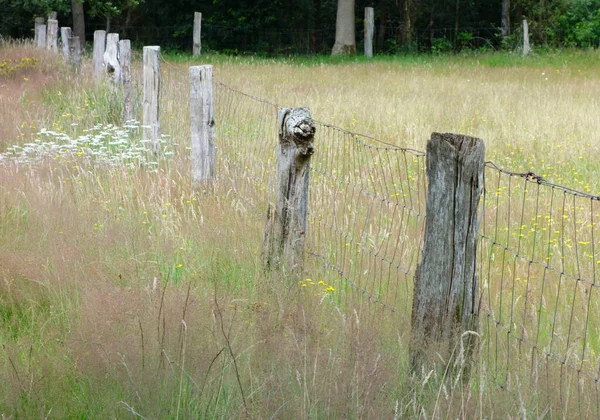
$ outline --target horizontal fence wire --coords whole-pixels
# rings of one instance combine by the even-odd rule
[[[558,415],[579,412],[582,417],[600,413],[600,302],[596,296],[597,272],[600,268],[599,237],[600,197],[550,183],[533,173],[512,173],[487,162],[485,166],[485,191],[482,199],[478,270],[480,281],[480,331],[483,335],[481,354],[487,376],[503,389],[524,394],[528,402]],[[424,152],[395,146],[315,120],[315,152],[311,159],[307,232],[306,237],[307,275],[334,286],[339,304],[365,301],[384,311],[393,313],[409,326],[416,268],[421,258],[427,197],[426,156]],[[225,179],[244,206],[250,206],[263,216],[273,193],[277,145],[277,104],[245,94],[222,83],[216,83],[218,144],[219,161],[222,167],[219,177]]]

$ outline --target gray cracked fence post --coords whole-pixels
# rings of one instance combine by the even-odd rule
[[[190,79],[191,145],[192,169],[192,181],[194,189],[199,189],[203,186],[215,180],[216,176],[215,122],[214,117],[212,74],[213,69],[211,65],[189,67]]]
[[[160,46],[145,46],[143,49],[143,118],[142,123],[144,127],[144,133],[145,139],[150,141],[150,146],[153,153],[157,155],[160,151],[160,130],[159,113],[160,91],[161,77],[160,54]]]
[[[123,122],[125,123],[135,119],[133,104],[133,84],[131,68],[131,47],[130,40],[119,40],[119,59],[122,75],[121,79],[122,83],[123,99]]]
[[[201,55],[201,29],[202,13],[198,12],[195,12],[194,15],[193,39],[193,56],[197,56]]]
[[[282,108],[278,114],[279,140],[276,168],[276,190],[275,205],[269,205],[263,247],[263,255],[265,267],[278,269],[283,268],[290,274],[299,274],[303,271],[305,236],[307,221],[308,191],[311,156],[314,151],[314,144],[315,126],[308,108]],[[295,275],[290,276],[293,282]]]
[[[98,81],[102,79],[104,72],[104,54],[106,47],[106,31],[102,30],[94,30],[93,56],[92,61],[93,75],[95,80]]]
[[[58,54],[58,33],[59,29],[58,25],[58,21],[54,19],[49,19],[47,22],[47,44],[46,46],[47,50],[51,51]]]
[[[374,27],[374,8],[370,7],[365,7],[364,30],[364,55],[368,58],[372,58],[373,54],[373,49]]]
[[[466,340],[461,335],[467,331],[477,331],[479,307],[479,281],[476,270],[476,252],[479,236],[479,203],[484,184],[484,166],[485,148],[482,140],[462,135],[433,133],[427,144],[427,168],[428,190],[423,249],[421,263],[417,266],[413,300],[410,351],[412,366],[420,372],[420,366],[428,362],[427,355],[439,354],[448,362],[462,339],[466,349],[471,348],[475,338],[469,334]]]

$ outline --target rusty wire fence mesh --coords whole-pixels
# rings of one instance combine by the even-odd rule
[[[596,275],[600,267],[599,242],[600,198],[547,182],[533,173],[512,173],[487,162],[485,169],[485,192],[482,198],[478,269],[480,287],[480,373],[504,389],[521,395],[525,404],[560,415],[579,412],[581,416],[600,415],[600,301],[596,296]],[[414,278],[422,247],[427,186],[425,152],[392,145],[315,120],[317,131],[310,175],[308,227],[306,233],[306,275],[333,284],[333,295],[339,304],[365,302],[379,310],[392,313],[398,321],[410,323]],[[277,144],[277,105],[266,100],[245,94],[222,83],[216,83],[217,140],[221,179],[242,207],[250,209],[262,221],[273,193],[275,160]]]

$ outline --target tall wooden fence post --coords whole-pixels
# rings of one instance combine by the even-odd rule
[[[212,79],[212,71],[213,69],[211,65],[205,65],[203,66],[194,66],[189,68],[190,76],[190,100],[191,122],[191,145],[192,167],[192,180],[194,189],[198,189],[204,185],[213,181],[216,177],[215,132]]]
[[[35,17],[34,22],[34,44],[37,48],[38,46],[38,27],[45,24],[45,20],[44,17]]]
[[[47,49],[55,53],[58,53],[58,21],[54,19],[49,19],[47,22]]]
[[[522,51],[523,56],[527,56],[531,51],[531,49],[529,39],[529,34],[528,23],[526,19],[525,18],[522,22],[523,30],[523,53]]]
[[[145,139],[150,141],[151,149],[157,155],[160,151],[160,134],[159,111],[160,81],[161,83],[160,72],[160,46],[145,46],[143,49],[143,122]]]
[[[94,33],[93,56],[92,62],[93,72],[93,76],[96,81],[101,80],[104,72],[103,68],[104,60],[104,54],[106,46],[106,32],[103,30],[95,30]]]
[[[131,47],[130,40],[119,40],[119,59],[122,75],[123,107],[123,122],[125,123],[135,119],[133,104],[133,86],[131,68]]]
[[[106,74],[111,86],[114,90],[121,86],[121,67],[119,61],[119,34],[115,33],[108,33],[106,40],[106,49],[104,53],[103,60]]]
[[[303,268],[304,256],[305,233],[307,224],[308,187],[309,183],[310,160],[314,150],[314,143],[315,127],[310,112],[307,108],[285,108],[279,110],[278,116],[279,138],[279,144],[276,167],[276,201],[274,207],[270,205],[268,210],[263,247],[263,254],[265,266],[279,269],[282,265],[290,273],[301,273]],[[289,277],[294,281],[294,275]]]
[[[63,58],[65,62],[69,62],[70,56],[70,40],[72,36],[72,31],[70,27],[61,27],[61,42],[62,46],[61,50],[62,52]]]
[[[194,15],[193,39],[193,55],[198,57],[201,53],[201,29],[202,13],[198,12],[195,12]]]
[[[427,164],[428,192],[422,260],[416,271],[412,313],[412,324],[410,350],[413,368],[417,368],[426,361],[426,355],[440,353],[446,361],[452,353],[456,358],[462,339],[466,344],[462,348],[471,349],[475,337],[461,337],[465,331],[478,331],[479,282],[476,270],[476,253],[479,226],[478,205],[483,188],[484,154],[484,142],[479,139],[461,135],[433,133],[427,144]]]
[[[79,72],[81,63],[81,49],[80,40],[78,36],[70,37],[70,57],[71,61],[75,67],[76,72]]]
[[[374,27],[374,9],[371,7],[365,7],[364,30],[364,53],[366,57],[371,58],[373,55],[373,49]]]
[[[36,27],[36,36],[37,42],[36,44],[37,48],[42,49],[46,49],[47,45],[46,40],[46,26],[45,24],[41,24]]]

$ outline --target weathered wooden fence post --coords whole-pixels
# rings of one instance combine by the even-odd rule
[[[114,90],[121,86],[121,67],[119,61],[119,34],[115,33],[108,33],[106,41],[106,49],[104,53],[103,60],[106,74],[111,86]]]
[[[48,19],[51,20],[57,20],[57,12],[55,11],[51,11],[48,16]]]
[[[58,53],[58,21],[54,19],[49,19],[47,22],[47,49],[55,53]]]
[[[314,144],[315,126],[308,108],[285,108],[279,110],[278,116],[279,138],[279,147],[277,155],[276,172],[276,201],[274,206],[269,205],[263,247],[264,266],[278,269],[282,266],[291,273],[298,274],[302,272],[304,259],[305,232],[307,225],[308,188],[309,182],[310,160],[314,150]],[[295,274],[289,277],[294,281]]]
[[[374,9],[371,7],[365,7],[364,30],[364,53],[366,57],[371,58],[373,55],[373,49],[374,27]]]
[[[427,144],[427,164],[428,192],[423,251],[421,263],[417,266],[413,300],[410,352],[413,368],[417,368],[426,361],[426,355],[440,353],[449,364],[449,357],[455,349],[454,358],[459,351],[461,336],[465,331],[478,331],[479,283],[476,270],[476,254],[479,224],[478,205],[483,188],[484,154],[484,144],[482,140],[462,135],[433,133]],[[471,348],[475,338],[470,335],[464,339],[466,350]]]
[[[80,40],[78,36],[70,37],[70,44],[69,42],[70,52],[70,57],[71,61],[75,67],[76,72],[79,72],[81,63],[81,49]]]
[[[119,40],[119,58],[122,74],[123,106],[123,121],[124,123],[135,119],[133,104],[133,86],[131,68],[131,49],[130,40]]]
[[[201,29],[202,13],[198,12],[195,12],[194,15],[193,39],[193,55],[198,57],[201,53]]]
[[[523,53],[522,51],[523,56],[527,56],[531,51],[531,49],[529,39],[529,34],[528,23],[526,19],[525,18],[522,22],[523,30]]]
[[[160,79],[160,46],[145,46],[143,49],[143,122],[145,139],[150,141],[151,149],[156,155],[160,152],[160,132],[159,113]]]
[[[96,81],[101,80],[104,72],[103,68],[104,60],[104,54],[106,46],[106,32],[103,30],[95,30],[94,33],[93,56],[92,61],[93,75]]]
[[[41,24],[36,27],[36,36],[37,42],[36,44],[37,48],[41,49],[45,49],[47,47],[46,38],[46,26],[45,24]]]
[[[45,24],[45,20],[44,17],[35,17],[34,22],[34,44],[37,48],[38,44],[38,27]]]
[[[198,189],[214,180],[216,176],[215,133],[214,109],[213,104],[212,71],[212,65],[206,65],[202,66],[194,66],[189,68],[190,76],[190,100],[191,122],[191,145],[192,167],[192,181],[194,189]]]
[[[72,36],[72,31],[70,27],[61,27],[61,39],[62,49],[61,47],[63,58],[65,62],[69,62],[70,58],[70,40]]]

